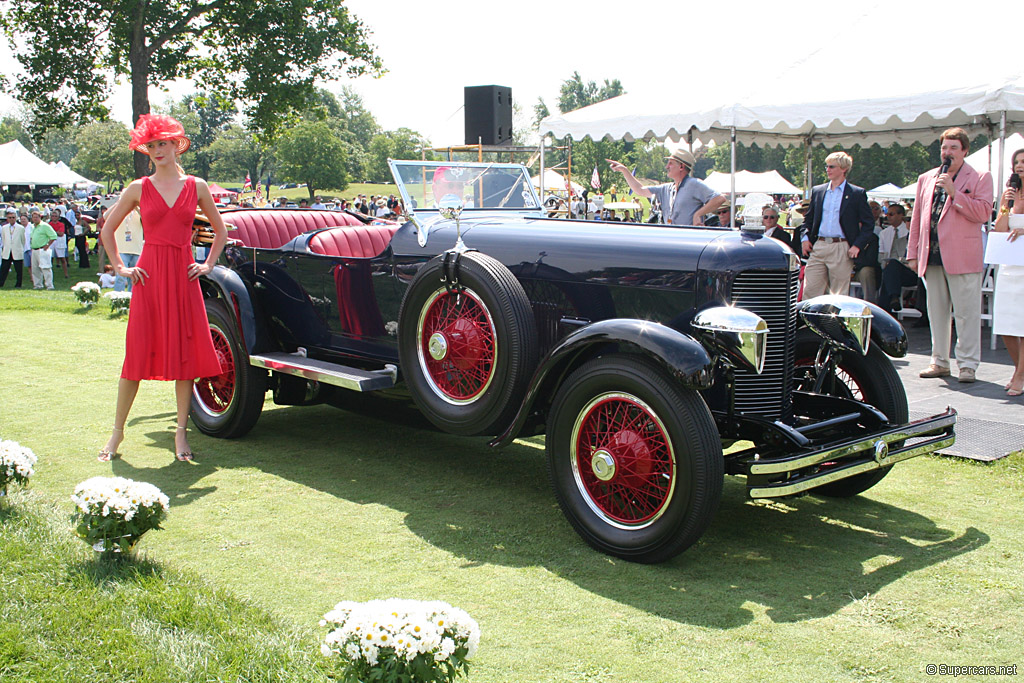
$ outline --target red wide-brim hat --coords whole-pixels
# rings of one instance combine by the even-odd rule
[[[131,133],[130,148],[144,154],[148,154],[146,143],[162,140],[172,140],[176,142],[178,155],[190,148],[190,139],[185,136],[183,126],[171,116],[145,114],[140,116],[135,128]]]

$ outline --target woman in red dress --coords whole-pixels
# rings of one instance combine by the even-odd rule
[[[214,349],[198,279],[212,270],[226,242],[226,230],[206,182],[185,174],[177,159],[191,145],[180,123],[167,115],[142,115],[131,135],[131,149],[149,155],[153,174],[131,182],[106,217],[101,238],[116,274],[131,279],[133,287],[126,334],[126,351],[120,380],[112,435],[98,455],[101,462],[118,457],[117,448],[124,437],[123,429],[142,379],[174,380],[177,410],[174,453],[179,461],[193,459],[186,432],[193,383],[196,378],[220,374],[220,365]],[[125,267],[117,248],[114,233],[127,215],[138,206],[145,229],[145,244],[136,267]],[[204,263],[195,262],[191,244],[192,227],[197,205],[209,218],[216,237]]]

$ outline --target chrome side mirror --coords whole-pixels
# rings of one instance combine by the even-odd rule
[[[726,306],[719,306],[701,310],[690,325],[702,342],[712,349],[713,353],[733,365],[746,367],[760,374],[764,367],[768,329],[766,322],[757,315],[744,309]]]

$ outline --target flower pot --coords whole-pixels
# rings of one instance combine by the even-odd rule
[[[125,535],[120,537],[106,539],[95,544],[92,547],[96,555],[96,559],[102,561],[124,561],[134,559],[134,548],[142,536]],[[121,543],[121,539],[127,539],[126,542]]]

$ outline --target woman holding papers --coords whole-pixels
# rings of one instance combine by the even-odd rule
[[[999,265],[995,294],[993,333],[1002,335],[1006,347],[1015,365],[1014,373],[1005,387],[1009,396],[1019,396],[1024,393],[1024,309],[1019,305],[1024,296],[1024,266],[1012,265]],[[1024,180],[1024,148],[1013,153],[1011,165],[1011,177],[1006,191],[1002,194],[998,218],[993,229],[997,232],[1009,232],[1008,241],[1012,242],[1024,234],[1024,192],[1021,188]]]

